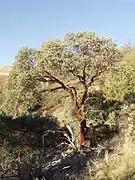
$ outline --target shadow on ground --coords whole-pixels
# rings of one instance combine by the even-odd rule
[[[61,130],[57,122],[56,118],[51,116],[43,117],[35,116],[37,117],[27,116],[21,117],[16,119],[12,119],[12,117],[8,116],[1,116],[0,119],[0,161],[2,162],[0,165],[0,179],[6,180],[10,179],[19,180],[34,180],[34,178],[42,179],[43,177],[47,180],[62,180],[75,179],[75,178],[79,179],[83,179],[83,171],[87,168],[87,163],[90,158],[94,157],[93,154],[81,155],[69,147],[69,145],[63,137]],[[5,168],[3,169],[2,163],[5,163]]]
[[[27,146],[35,148],[42,148],[43,146],[46,148],[50,146],[50,145],[54,145],[55,146],[57,141],[60,134],[58,132],[60,128],[57,122],[57,121],[56,117],[50,116],[45,117],[35,116],[25,116],[14,119],[13,120],[11,116],[0,116],[0,143],[4,145],[7,144],[14,147],[17,146]],[[44,136],[44,140],[43,138]]]

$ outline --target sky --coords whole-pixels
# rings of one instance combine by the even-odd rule
[[[120,45],[126,41],[130,41],[135,42],[135,0],[0,0],[0,65],[12,65],[18,50],[24,46],[28,46],[34,48],[39,48],[42,43],[50,39],[54,39],[63,38],[66,33],[68,32],[87,31],[94,32],[98,35],[110,37]]]

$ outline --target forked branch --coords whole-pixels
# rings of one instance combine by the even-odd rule
[[[51,91],[51,92],[59,89],[63,89],[67,91],[67,93],[71,96],[75,110],[77,119],[80,120],[79,105],[78,107],[77,96],[77,92],[75,88],[76,87],[70,87],[66,86],[63,82],[56,77],[55,77],[47,71],[44,72],[47,74],[47,77],[49,81],[53,81],[53,82],[58,84],[61,86],[57,87],[54,87],[56,88],[42,90],[42,93],[47,91]],[[42,82],[44,82],[43,80]]]
[[[100,76],[103,72],[104,71],[100,71],[98,72],[93,76],[92,76],[88,85],[89,86],[91,86],[94,82],[96,78]]]

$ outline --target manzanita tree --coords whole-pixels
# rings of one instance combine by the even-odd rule
[[[89,88],[94,83],[96,79],[102,76],[105,72],[114,68],[121,58],[121,55],[116,46],[111,39],[106,38],[97,36],[93,33],[87,32],[81,32],[77,33],[68,33],[62,41],[58,40],[54,41],[49,41],[43,44],[39,52],[36,66],[40,81],[45,82],[56,84],[58,85],[52,90],[63,89],[71,96],[76,114],[77,120],[83,120],[80,137],[80,141],[83,142],[84,140],[84,129],[86,125],[85,99]],[[79,83],[83,86],[83,92],[82,96],[79,101],[78,96],[77,88],[72,84],[76,85],[74,84]],[[82,107],[80,112],[79,108],[80,105]]]
[[[55,86],[49,91],[54,91],[59,89],[63,89],[72,98],[73,104],[76,114],[77,119],[86,122],[85,101],[89,86],[92,86],[96,79],[103,76],[104,73],[114,68],[121,58],[121,54],[117,48],[115,43],[113,43],[111,39],[97,36],[93,33],[87,32],[81,32],[77,33],[68,33],[63,40],[59,40],[44,42],[39,51],[34,52],[35,56],[34,65],[30,65],[35,69],[27,74],[27,80],[25,77],[20,84],[24,87],[27,87],[28,81],[31,88],[32,87],[30,82],[37,84],[38,87],[42,81],[43,85],[45,83],[52,84]],[[79,95],[78,94],[78,89],[79,85],[83,87],[83,91],[81,99],[78,99]],[[86,123],[83,123],[83,126],[81,130],[81,142],[85,141],[84,140],[84,130]],[[32,80],[31,75],[34,71],[34,79],[34,83]],[[41,92],[48,90],[47,88]],[[23,60],[22,63],[23,66]]]

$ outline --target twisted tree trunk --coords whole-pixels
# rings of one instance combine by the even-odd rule
[[[85,140],[86,123],[86,112],[85,101],[88,90],[88,88],[85,84],[84,89],[84,90],[81,100],[81,104],[80,102],[82,109],[81,114],[82,112],[82,117],[81,117],[78,104],[77,100],[74,95],[72,89],[68,89],[69,95],[71,96],[73,103],[76,114],[77,119],[82,122],[80,122],[80,126],[79,141],[79,146],[83,145],[83,144]]]

